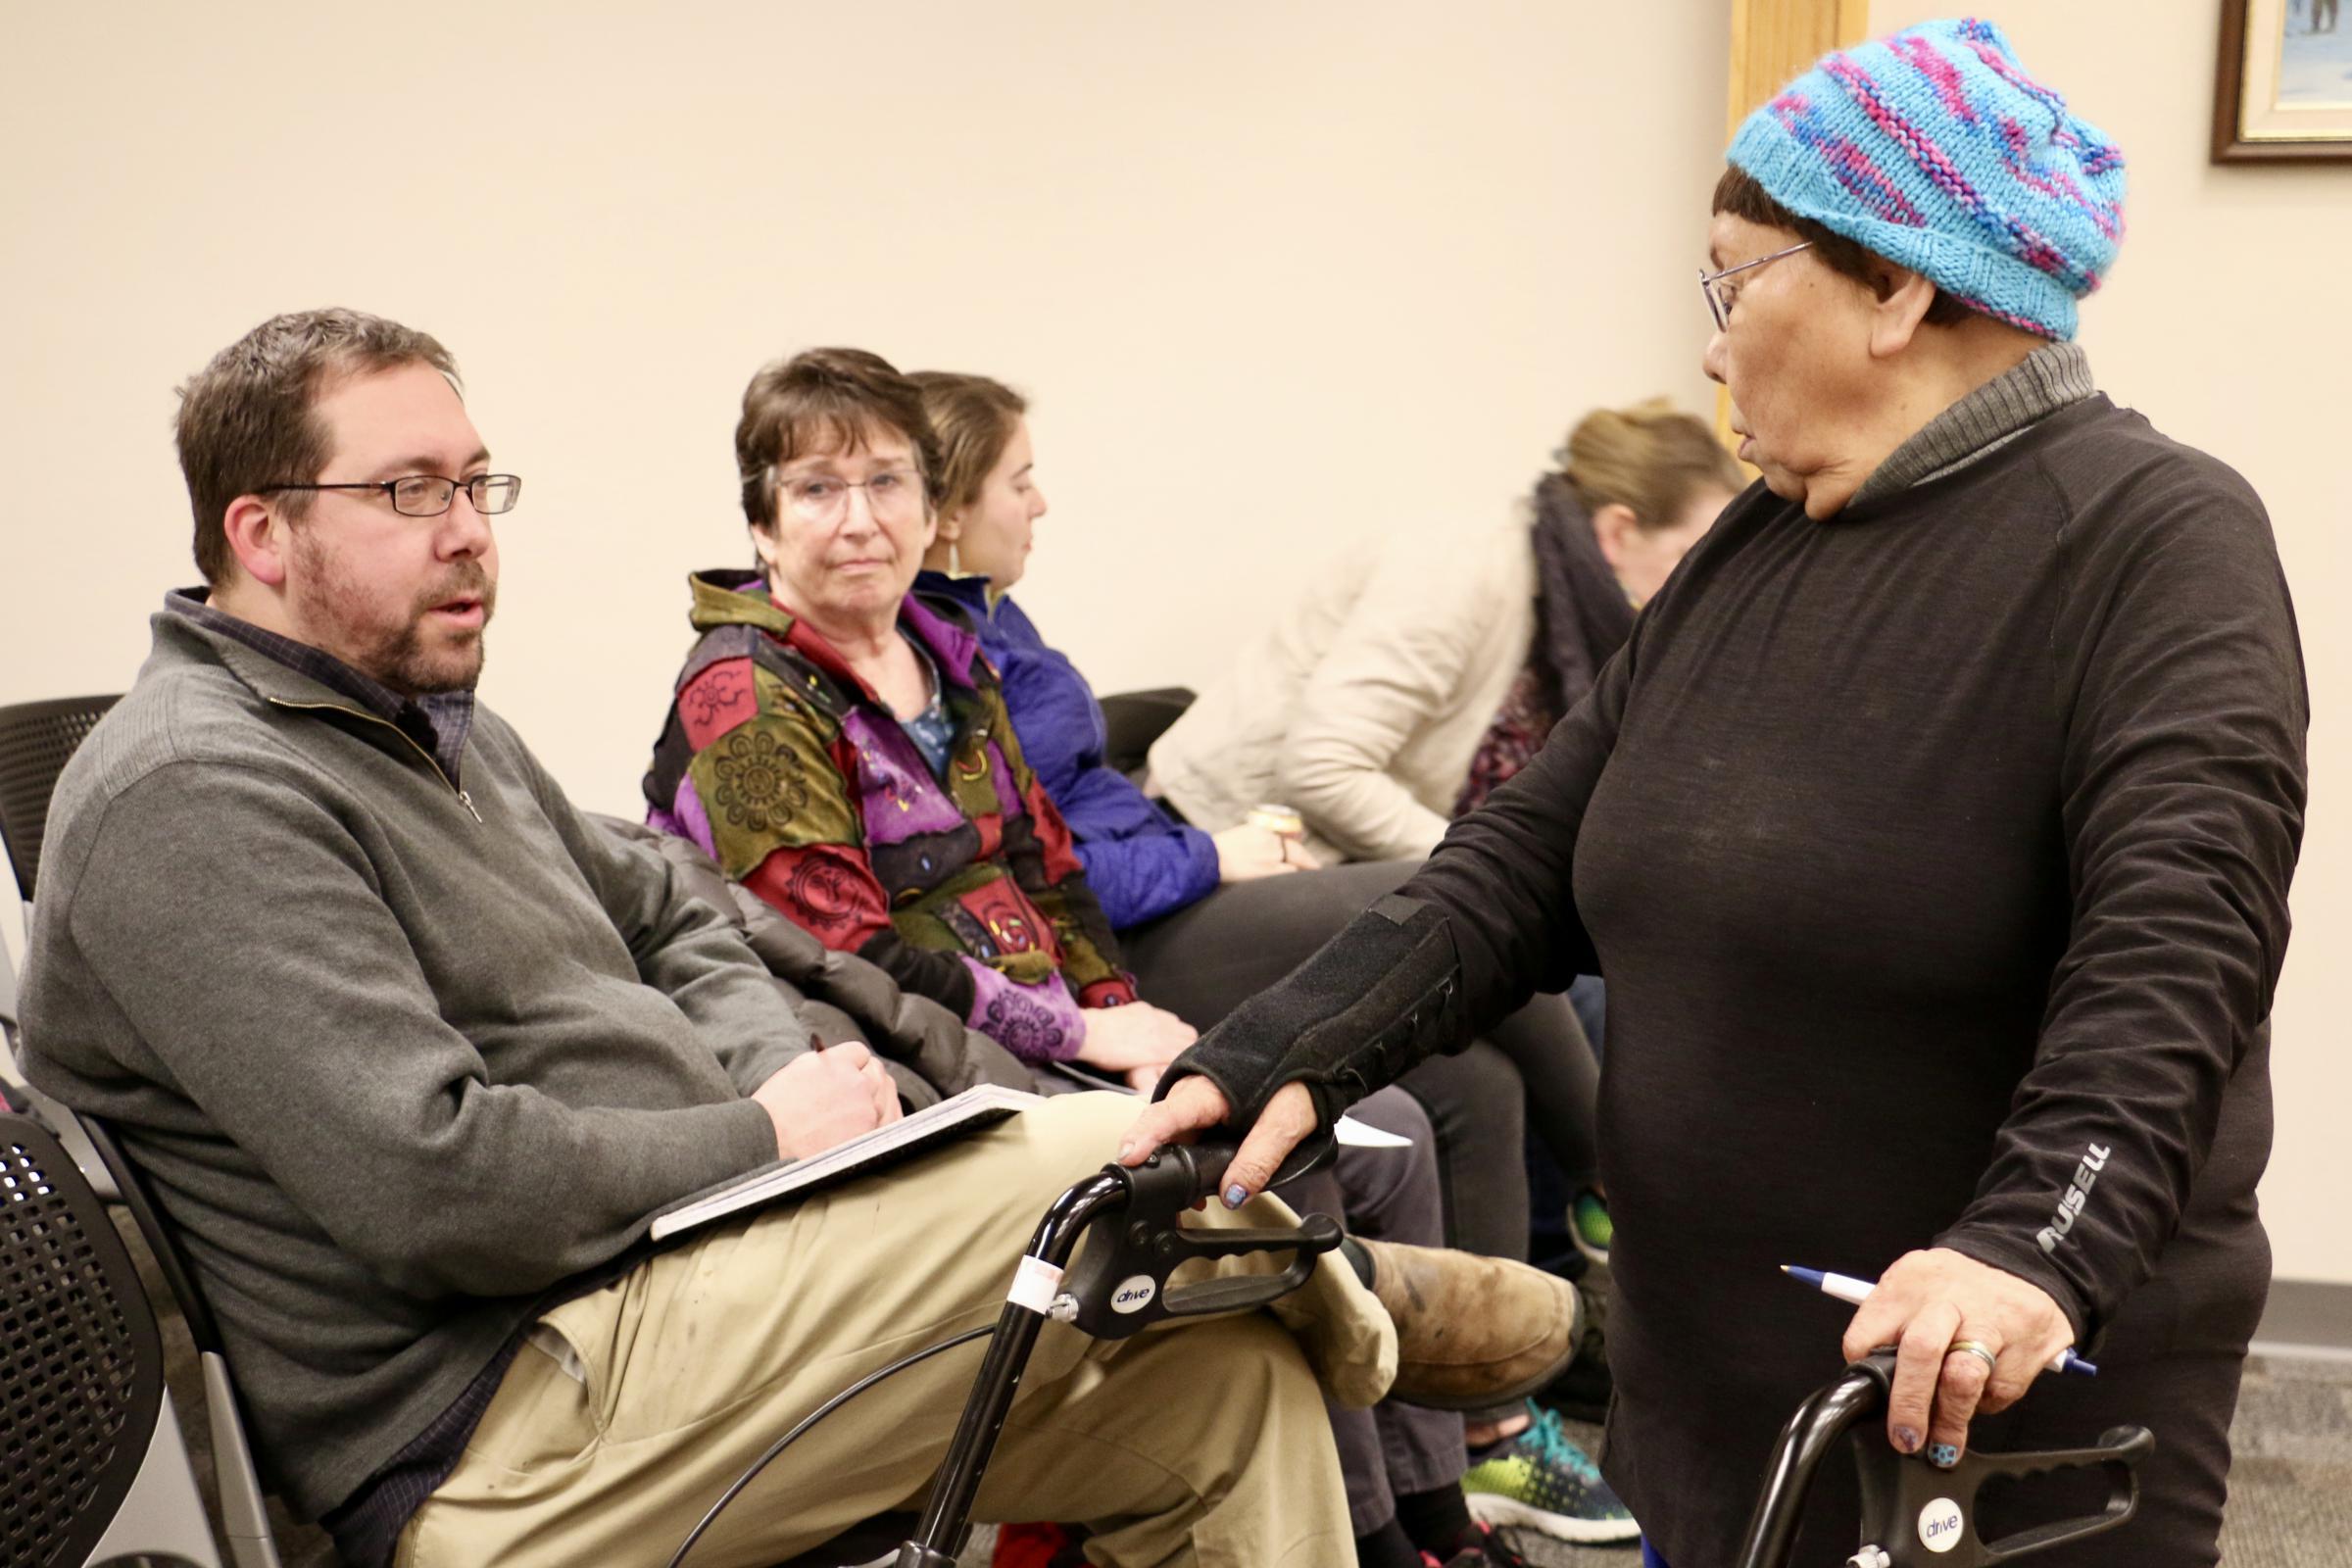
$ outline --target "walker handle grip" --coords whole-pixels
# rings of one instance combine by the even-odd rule
[[[1193,1201],[1216,1200],[1225,1174],[1240,1149],[1241,1136],[1221,1126],[1205,1134],[1194,1144],[1166,1146],[1146,1162],[1146,1169],[1166,1155],[1180,1152],[1190,1160]],[[1324,1166],[1337,1156],[1337,1129],[1325,1127],[1306,1135],[1277,1169],[1267,1187],[1272,1190]]]

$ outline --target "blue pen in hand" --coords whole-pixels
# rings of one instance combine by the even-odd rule
[[[1875,1288],[1875,1282],[1794,1265],[1781,1265],[1782,1272],[1800,1283],[1814,1288],[1840,1300],[1855,1304],[1863,1302]],[[2050,1371],[2095,1376],[2098,1367],[2076,1354],[2070,1347],[2049,1363]]]

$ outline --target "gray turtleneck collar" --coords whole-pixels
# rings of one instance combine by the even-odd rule
[[[2074,342],[2053,342],[2041,345],[2016,367],[1977,388],[1933,418],[1892,453],[1865,481],[1850,504],[1875,500],[1958,469],[1999,448],[2050,415],[2092,395],[2097,390],[2084,352]]]

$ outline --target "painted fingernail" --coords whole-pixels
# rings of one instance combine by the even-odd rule
[[[1907,1454],[1916,1453],[1920,1447],[1922,1440],[1920,1434],[1914,1429],[1905,1426],[1895,1428],[1892,1434],[1895,1446],[1901,1451]]]
[[[1116,1157],[1123,1163],[1132,1155],[1135,1146],[1132,1141],[1123,1141],[1118,1147]]]
[[[1236,1183],[1226,1188],[1223,1199],[1228,1208],[1238,1208],[1248,1198],[1247,1190],[1240,1184]]]
[[[1949,1469],[1956,1465],[1960,1457],[1960,1450],[1956,1446],[1948,1444],[1936,1444],[1929,1448],[1928,1455],[1929,1462],[1938,1468]]]

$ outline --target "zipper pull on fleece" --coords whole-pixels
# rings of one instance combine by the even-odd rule
[[[457,792],[458,798],[478,824],[483,824],[484,820],[472,802],[468,793],[461,787]]]

